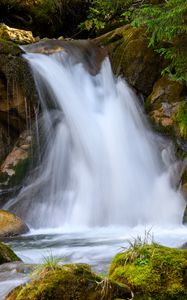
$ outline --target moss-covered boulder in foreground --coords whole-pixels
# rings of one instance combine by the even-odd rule
[[[89,266],[84,264],[72,264],[68,265],[51,267],[46,267],[39,273],[38,277],[31,279],[33,280],[24,286],[18,287],[11,292],[6,298],[6,300],[27,300],[25,299],[34,300],[53,300],[51,299],[60,300],[102,300],[127,299],[131,299],[131,291],[126,285],[122,284],[118,284],[110,280],[104,279],[92,272]]]
[[[9,262],[20,261],[20,259],[9,247],[2,243],[0,243],[0,264],[1,264]]]
[[[118,282],[128,284],[132,289],[135,295],[134,300],[149,300],[187,300],[187,251],[185,250],[174,249],[156,244],[135,244],[125,251],[120,253],[115,256],[111,264],[108,277]]]

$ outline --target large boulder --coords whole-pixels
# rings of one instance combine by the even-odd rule
[[[118,284],[111,280],[105,279],[93,273],[88,265],[80,264],[73,264],[69,265],[50,267],[45,267],[41,270],[40,274],[36,275],[35,278],[26,285],[15,288],[6,298],[6,300],[23,300],[28,299],[29,294],[29,299],[36,300],[40,299],[45,300],[74,300],[72,299],[81,300],[96,300],[105,299],[109,300],[120,299],[131,299],[132,295],[130,289],[126,285],[122,284]]]
[[[103,45],[108,49],[109,54],[112,66],[115,74],[124,76],[127,80],[129,84],[137,90],[145,95],[149,95],[151,93],[153,85],[160,75],[162,64],[162,60],[158,54],[152,49],[148,47],[148,41],[144,28],[137,28],[127,25],[122,27],[118,28],[95,39],[95,43]]]
[[[11,262],[17,261],[21,261],[21,260],[9,247],[2,243],[0,243],[0,264]]]
[[[27,226],[19,217],[14,214],[4,210],[0,210],[0,237],[8,237],[22,234],[27,232],[28,231],[28,227]]]
[[[147,244],[135,242],[130,248],[116,255],[111,264],[109,272],[110,278],[118,282],[128,284],[136,295],[134,299],[141,300],[183,300],[187,300],[187,250],[175,249],[170,248],[158,245],[159,244]]]

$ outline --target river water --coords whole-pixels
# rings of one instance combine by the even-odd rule
[[[186,226],[171,227],[160,228],[162,227],[138,226],[134,228],[126,227],[114,227],[89,229],[83,228],[78,231],[67,230],[69,228],[59,228],[53,229],[47,228],[44,230],[33,230],[28,234],[15,238],[3,240],[16,252],[16,254],[23,260],[24,264],[5,264],[0,267],[0,299],[4,299],[4,297],[12,288],[29,280],[33,265],[44,262],[47,257],[54,257],[59,258],[59,263],[87,263],[91,265],[93,270],[99,273],[103,274],[107,273],[108,268],[111,261],[115,254],[125,249],[133,239],[141,236],[143,241],[145,239],[145,235],[149,232],[148,242],[151,242],[152,238],[155,242],[171,247],[180,247],[186,242],[187,230]]]

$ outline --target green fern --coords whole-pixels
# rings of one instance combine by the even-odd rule
[[[137,26],[146,26],[149,38],[149,47],[152,47],[169,62],[162,72],[162,74],[169,73],[174,80],[182,80],[187,81],[187,1],[183,0],[167,0],[164,4],[158,5],[144,5],[134,12],[133,17],[132,25]]]
[[[88,31],[92,30],[92,31],[97,33],[98,32],[103,29],[111,26],[115,23],[120,24],[118,23],[123,23],[130,17],[126,14],[125,14],[131,6],[134,1],[132,0],[103,0],[105,1],[99,0],[92,0],[92,4],[91,4],[88,12],[87,19],[82,23],[78,26],[82,29],[86,29]]]

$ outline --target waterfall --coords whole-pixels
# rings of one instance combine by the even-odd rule
[[[25,57],[31,66],[40,98],[42,114],[38,122],[42,135],[40,145],[42,162],[28,183],[21,190],[17,198],[10,201],[7,208],[12,208],[28,222],[33,228],[58,227],[68,225],[73,227],[80,226],[135,226],[139,224],[181,224],[185,204],[180,192],[173,188],[171,179],[173,167],[168,149],[162,150],[159,144],[158,137],[151,132],[135,95],[122,78],[116,78],[112,72],[109,59],[105,58],[98,73],[94,75],[89,73],[82,63],[75,63],[66,51],[47,55],[36,53],[26,53]],[[169,164],[164,164],[163,157]]]

